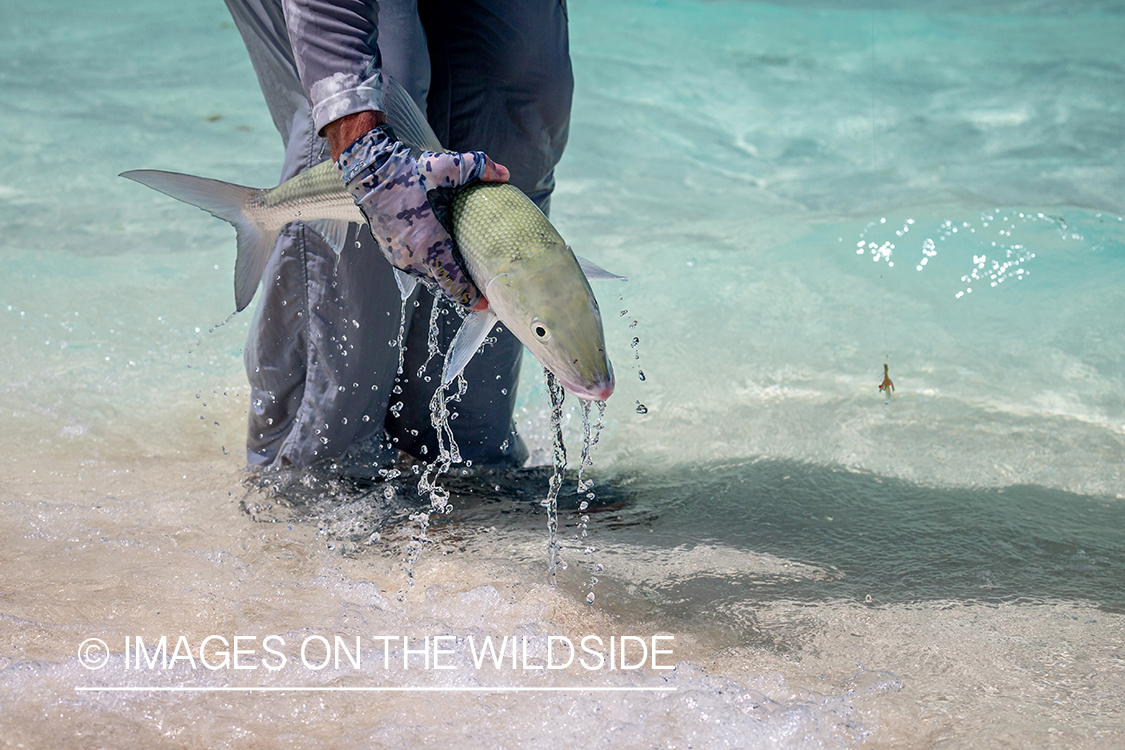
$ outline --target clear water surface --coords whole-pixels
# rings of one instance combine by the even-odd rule
[[[564,570],[546,575],[545,470],[447,477],[455,511],[435,519],[409,585],[404,549],[417,530],[412,476],[348,482],[313,473],[247,485],[241,466],[247,391],[240,358],[249,316],[230,319],[233,232],[207,216],[114,176],[127,168],[165,168],[261,186],[273,184],[282,155],[240,40],[221,3],[45,1],[0,6],[0,416],[0,736],[13,747],[417,746],[458,741],[463,747],[1121,747],[1125,741],[1125,185],[1125,6],[1118,2],[587,2],[569,2],[576,89],[571,142],[559,172],[552,219],[577,252],[632,280],[598,288],[619,383],[591,474],[597,499],[583,513],[571,477],[561,503]],[[289,657],[311,635],[364,639],[362,667],[263,669],[128,668],[125,638],[208,637],[282,635]],[[463,649],[472,637],[528,637],[534,664],[548,636],[674,635],[674,670],[477,669]],[[398,645],[386,665],[375,635],[455,637],[450,671],[404,667]],[[550,450],[546,392],[538,368],[527,366],[521,392],[520,425],[543,464]],[[151,688],[430,687],[435,692],[152,692]],[[107,642],[110,660],[99,671],[84,667],[78,648],[89,637]],[[565,430],[575,457],[580,414],[571,401]],[[544,686],[568,690],[512,693],[449,689]],[[897,389],[888,401],[877,390],[885,363]],[[589,688],[675,688],[674,692],[598,692]],[[139,692],[78,692],[81,686],[146,688]]]

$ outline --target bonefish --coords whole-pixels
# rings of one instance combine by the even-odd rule
[[[623,279],[575,256],[541,211],[517,188],[509,184],[479,182],[457,192],[450,202],[448,224],[470,277],[488,301],[488,308],[467,315],[447,355],[442,381],[449,384],[465,367],[499,319],[572,394],[586,400],[605,400],[613,392],[615,380],[606,349],[600,311],[587,279]],[[333,163],[327,160],[272,189],[256,189],[196,176],[153,170],[131,170],[120,175],[200,208],[236,227],[238,245],[234,284],[237,310],[243,310],[253,297],[281,229],[293,221],[303,221],[320,234],[338,253],[343,251],[348,224],[367,222],[346,190]],[[440,142],[409,95],[395,81],[388,81],[385,93],[388,123],[400,140],[416,152],[443,150]],[[395,268],[396,279],[405,300],[417,284],[415,277]]]

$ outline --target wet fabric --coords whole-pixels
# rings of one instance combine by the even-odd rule
[[[432,297],[420,286],[407,305],[403,375],[397,378],[400,298],[391,268],[366,229],[353,228],[339,257],[316,233],[298,222],[285,229],[266,271],[245,356],[252,391],[247,443],[248,463],[257,466],[306,466],[327,458],[369,462],[392,456],[396,448],[421,458],[434,455],[437,445],[428,405],[440,378],[440,361],[426,361]],[[546,211],[554,184],[553,170],[567,141],[572,86],[564,5],[555,1],[506,5],[502,3],[379,3],[378,25],[381,72],[396,77],[424,109],[445,147],[458,151],[481,150],[511,170],[511,181]],[[330,157],[297,69],[314,65],[354,70],[355,49],[344,45],[303,46],[295,56],[280,0],[226,0],[243,37],[272,117],[286,147],[282,181]],[[478,463],[521,464],[528,454],[512,423],[522,346],[500,326],[492,333],[496,340],[465,368],[468,390],[456,406],[452,426],[463,457]],[[447,349],[461,321],[449,310],[438,318],[438,344]]]

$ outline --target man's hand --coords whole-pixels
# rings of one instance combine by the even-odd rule
[[[476,309],[487,306],[481,294],[454,257],[452,239],[435,217],[427,193],[435,188],[458,188],[475,179],[503,182],[508,179],[508,171],[480,152],[452,153],[425,152],[416,160],[405,145],[394,140],[387,128],[378,126],[367,131],[339,154],[336,163],[346,186],[367,218],[372,234],[392,265],[416,275],[432,278],[447,296],[465,306]],[[344,119],[341,127],[325,130],[335,155],[337,142],[348,135],[347,128],[369,124],[371,120],[348,121]],[[375,116],[380,113],[360,113]]]

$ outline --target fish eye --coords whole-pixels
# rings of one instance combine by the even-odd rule
[[[545,343],[550,337],[550,331],[542,321],[538,319],[534,319],[531,324],[531,329],[536,338]]]

